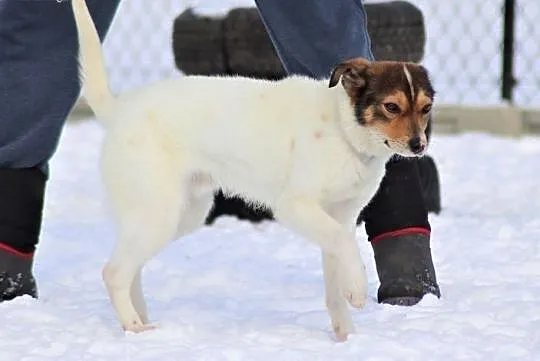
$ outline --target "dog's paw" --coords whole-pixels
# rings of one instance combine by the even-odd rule
[[[347,341],[349,335],[354,333],[355,329],[352,320],[349,318],[344,318],[339,320],[332,320],[332,328],[337,342],[343,342]]]
[[[121,323],[123,328],[124,332],[139,333],[146,331],[152,330],[156,328],[156,326],[150,324],[142,321],[138,314],[134,313],[130,315],[131,317],[123,319]]]
[[[134,323],[126,327],[124,324],[123,328],[124,332],[129,333],[141,333],[147,331],[156,329],[156,326],[149,324],[138,323]]]
[[[342,291],[343,295],[352,307],[359,308],[364,308],[367,298],[367,277],[365,269],[363,265],[354,270],[348,267],[344,267],[341,278],[342,282]]]
[[[348,336],[352,333],[354,333],[354,331],[351,332],[346,330],[341,329],[339,326],[334,326],[334,333],[336,341],[342,343],[340,342],[345,342],[348,340]]]

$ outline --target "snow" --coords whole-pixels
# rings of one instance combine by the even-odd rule
[[[515,139],[473,134],[434,137],[431,153],[437,160],[441,175],[445,209],[439,216],[431,216],[433,255],[443,296],[440,300],[430,296],[414,307],[379,305],[375,300],[378,283],[371,250],[363,229],[358,228],[358,240],[368,268],[369,298],[366,308],[353,313],[358,332],[345,343],[334,343],[324,303],[320,258],[318,249],[271,221],[256,226],[230,218],[220,218],[215,226],[203,228],[195,234],[173,243],[146,266],[143,280],[151,317],[158,329],[140,334],[124,334],[115,318],[100,278],[101,269],[113,245],[114,234],[98,173],[97,162],[102,130],[94,121],[84,121],[66,126],[57,155],[52,162],[42,239],[35,266],[40,292],[40,300],[24,297],[0,305],[0,361],[159,360],[223,360],[227,361],[256,360],[356,360],[379,361],[402,360],[538,360],[540,356],[540,237],[540,193],[539,180],[540,137],[526,137]]]
[[[434,137],[431,150],[441,173],[444,209],[440,216],[431,215],[433,256],[443,296],[440,300],[430,296],[414,307],[379,305],[376,301],[378,282],[372,253],[362,227],[357,231],[370,282],[369,299],[365,309],[353,312],[357,331],[346,343],[334,343],[325,308],[319,250],[272,222],[255,225],[229,218],[220,218],[215,226],[206,228],[172,244],[146,266],[143,280],[151,317],[158,329],[137,335],[122,333],[101,282],[101,269],[114,244],[114,231],[99,178],[97,163],[102,131],[92,120],[67,125],[58,152],[52,162],[41,243],[36,256],[35,270],[40,290],[40,300],[24,297],[0,305],[0,361],[159,360],[207,361],[276,360],[354,360],[377,361],[408,360],[540,360],[540,282],[540,161],[540,138],[531,136],[515,139],[476,134]],[[170,50],[170,22],[185,6],[185,0],[169,0],[154,6],[141,0],[124,1],[106,44],[114,90],[122,90],[178,73],[174,70]],[[471,102],[498,103],[498,60],[491,63],[480,85],[471,80],[475,72],[465,72],[462,88],[457,93],[445,66],[439,64],[437,57],[454,52],[455,39],[461,39],[463,21],[453,21],[439,27],[440,19],[449,17],[456,7],[442,8],[425,0],[414,0],[426,13],[428,32],[426,62],[432,70],[443,102],[460,102],[455,94],[477,86],[483,89],[465,100]],[[484,59],[498,59],[498,36],[486,37],[485,25],[471,33]],[[201,11],[223,13],[224,7],[252,2],[248,0],[200,1]],[[491,2],[483,22],[494,23],[496,33],[500,33],[499,2]],[[537,105],[532,77],[520,95]],[[519,41],[525,44],[532,32],[518,22]],[[518,60],[518,73],[523,73],[539,64]],[[540,9],[533,0],[527,0],[527,15]],[[450,64],[462,70],[461,60],[451,59]],[[486,62],[477,61],[467,66],[476,67]],[[130,36],[136,27],[138,36]]]

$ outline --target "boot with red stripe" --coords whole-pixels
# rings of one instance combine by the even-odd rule
[[[0,168],[0,302],[7,301],[19,296],[28,295],[34,297],[38,295],[35,281],[32,270],[35,248],[38,242],[41,226],[46,176],[40,168],[32,168],[14,169]]]
[[[426,165],[435,166],[431,160],[421,166],[420,160],[395,157],[386,164],[386,174],[377,193],[369,204],[363,211],[359,218],[365,222],[365,228],[374,251],[376,267],[380,282],[378,293],[378,303],[408,306],[418,303],[425,295],[430,294],[440,297],[441,293],[437,282],[430,245],[430,226],[428,218],[428,202],[433,207],[432,211],[440,211],[440,199],[437,173],[431,170],[426,178],[426,170],[420,171]],[[427,197],[424,193],[427,189],[432,194]],[[434,183],[427,188],[425,183]]]
[[[380,283],[377,296],[379,303],[395,305],[410,306],[416,304],[427,294],[431,294],[437,297],[441,296],[431,255],[429,230],[421,228],[409,228],[386,233],[372,239],[371,243],[374,251],[375,261]]]
[[[0,244],[0,302],[11,300],[18,296],[29,295],[37,299],[37,289],[35,280],[32,273],[33,253],[22,253],[4,244]]]

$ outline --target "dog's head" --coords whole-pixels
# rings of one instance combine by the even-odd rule
[[[371,62],[362,58],[355,58],[341,63],[335,67],[330,77],[329,86],[334,88],[340,81],[347,94],[354,109],[356,119],[359,124],[367,129],[382,146],[388,147],[391,151],[404,156],[420,156],[424,154],[427,147],[426,129],[430,115],[434,96],[434,91],[425,68],[419,65],[412,63],[385,61],[377,61]]]

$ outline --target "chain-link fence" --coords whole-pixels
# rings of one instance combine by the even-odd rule
[[[448,0],[444,1],[422,0],[408,0],[422,10],[425,20],[427,41],[423,63],[431,72],[438,94],[438,103],[453,104],[499,104],[503,102],[501,95],[503,26],[504,22],[503,10],[504,0]],[[159,79],[181,74],[175,68],[171,42],[173,21],[186,7],[188,0],[161,0],[152,2],[145,0],[124,0],[107,39],[105,47],[114,90],[121,91]],[[514,73],[517,82],[513,90],[514,103],[521,106],[540,106],[540,0],[516,0],[515,22]],[[222,15],[230,8],[241,6],[253,6],[253,0],[200,0],[195,3],[196,10],[200,13]]]
[[[516,38],[515,61],[515,71],[517,82],[514,94],[517,103],[523,105],[529,105],[540,106],[540,1],[530,0],[520,0],[518,3],[516,18]]]
[[[504,0],[470,0],[466,1],[454,0],[437,2],[430,0],[409,0],[422,10],[425,19],[427,38],[424,63],[431,70],[442,101],[446,103],[471,104],[501,103],[503,44],[504,30]],[[540,0],[516,0],[513,65],[513,72],[516,82],[513,92],[514,103],[523,106],[540,106],[540,21]]]

